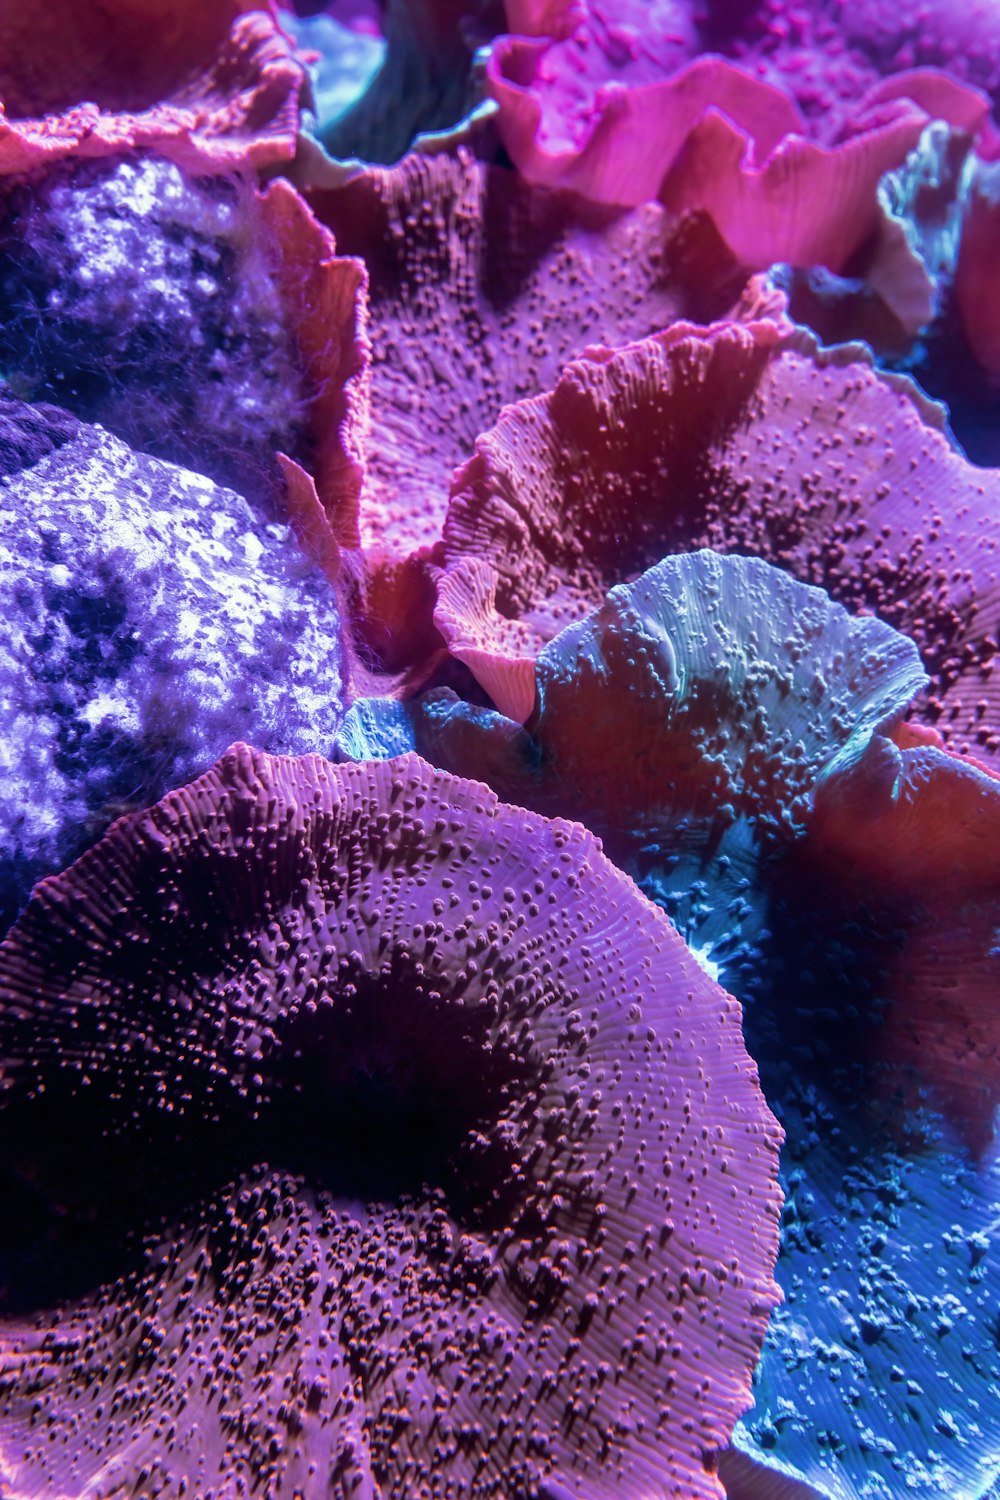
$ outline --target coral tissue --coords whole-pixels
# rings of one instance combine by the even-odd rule
[[[1000,212],[1000,25],[990,4],[802,0],[0,0],[0,1500],[996,1500],[1000,1493]]]

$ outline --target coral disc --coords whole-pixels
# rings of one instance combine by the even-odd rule
[[[742,1042],[739,1006],[704,974],[667,921],[606,858],[584,828],[499,804],[485,787],[434,771],[416,756],[354,767],[269,756],[236,745],[211,771],[146,812],[121,821],[68,872],[43,882],[0,953],[0,1150],[10,1225],[0,1261],[0,1475],[16,1494],[92,1492],[92,1487],[231,1495],[265,1484],[268,1495],[720,1497],[714,1461],[743,1408],[775,1290],[778,1132]]]

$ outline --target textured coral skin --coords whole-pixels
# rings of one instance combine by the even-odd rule
[[[0,1500],[941,1500],[1000,1500],[1000,696],[1000,466],[1000,404],[1000,8],[986,0],[288,0],[105,0],[0,0],[0,933],[34,878],[89,853],[40,887],[0,954]],[[335,19],[365,30],[368,46],[339,57]]]
[[[785,67],[774,51],[735,44],[722,7],[703,7],[700,32],[687,7],[672,2],[606,5],[596,0],[583,6],[575,26],[569,13],[525,15],[526,34],[497,42],[488,68],[505,146],[520,171],[530,180],[572,188],[602,203],[634,204],[659,196],[673,211],[708,210],[733,253],[746,264],[758,269],[778,260],[839,270],[877,227],[877,182],[888,169],[901,164],[929,119],[942,118],[961,128],[979,130],[990,107],[984,94],[932,69],[900,72],[898,61],[888,82],[880,82],[879,69],[848,65],[844,77],[832,65],[828,81],[815,77],[824,46],[790,48]],[[804,10],[773,31],[780,39],[808,24]],[[758,43],[767,35],[768,22],[741,18]],[[740,57],[736,65],[717,51]]]
[[[914,644],[876,619],[853,617],[823,593],[754,558],[725,557],[707,549],[664,559],[633,582],[612,588],[599,608],[549,641],[535,663],[535,708],[527,732],[518,737],[513,724],[431,693],[411,711],[418,745],[451,769],[492,764],[491,780],[509,801],[577,817],[601,836],[612,857],[635,874],[642,851],[657,847],[676,864],[705,859],[753,866],[753,849],[797,836],[806,821],[815,788],[839,768],[853,764],[877,729],[900,717],[924,678]]]
[[[139,147],[154,148],[187,168],[207,172],[273,165],[293,157],[302,72],[269,7],[249,0],[108,0],[98,7],[69,0],[6,0],[0,9],[0,175],[19,173],[62,156],[95,157]]]
[[[594,604],[611,583],[642,569],[670,549],[705,546],[759,556],[912,634],[931,676],[931,686],[914,711],[944,734],[950,745],[992,759],[1000,749],[1000,705],[992,667],[1000,586],[998,543],[989,519],[1000,502],[995,471],[978,471],[955,452],[939,428],[940,414],[909,384],[878,377],[860,345],[825,352],[769,321],[701,330],[679,328],[616,353],[594,350],[567,368],[552,393],[509,408],[456,479],[445,527],[445,581],[437,614],[440,627],[501,705],[519,715],[527,706],[524,672],[538,645]],[[510,691],[498,684],[497,671],[515,676]]]
[[[748,1027],[748,1044],[760,1063],[766,1091],[787,1129],[782,1173],[787,1195],[780,1275],[786,1301],[773,1320],[757,1377],[755,1410],[737,1434],[737,1444],[759,1461],[784,1463],[825,1497],[846,1500],[876,1484],[898,1493],[976,1497],[994,1493],[1000,1411],[990,1397],[1000,1381],[995,1315],[1000,1264],[994,1232],[1000,1176],[996,1145],[998,955],[1000,783],[979,768],[927,744],[902,748],[876,736],[859,762],[819,787],[810,833],[793,858],[769,912],[776,929],[771,975],[748,1003],[748,1012],[773,1005],[777,1025]],[[781,1480],[762,1482],[746,1494],[784,1496]],[[806,1329],[815,1358],[800,1358]]]
[[[144,814],[122,821],[66,875],[45,882],[0,951],[0,1123],[6,1191],[24,1210],[0,1266],[0,1473],[16,1493],[149,1484],[228,1495],[263,1482],[271,1494],[435,1496],[721,1497],[713,1456],[742,1408],[773,1295],[778,1137],[741,1040],[739,1006],[705,976],[675,933],[580,828],[499,805],[485,787],[437,773],[415,757],[339,769],[316,757],[284,761],[237,745],[209,773]]]
[[[633,583],[612,589],[602,608],[549,643],[538,662],[538,709],[530,731],[438,693],[410,708],[411,728],[423,750],[457,770],[475,765],[509,799],[581,818],[674,920],[693,949],[746,1002],[745,1030],[768,1096],[787,1130],[782,1162],[787,1201],[777,1273],[786,1300],[773,1314],[755,1382],[755,1407],[738,1428],[734,1496],[850,1500],[871,1484],[923,1495],[980,1496],[994,1469],[1000,1410],[987,1398],[1000,1379],[994,1308],[1000,1265],[994,1233],[1000,1174],[995,1135],[997,1036],[1000,781],[972,762],[939,749],[931,732],[903,726],[884,736],[921,677],[913,645],[872,619],[852,619],[824,596],[755,561],[706,552],[665,560]],[[379,754],[373,735],[359,752]]]
[[[895,87],[895,108],[887,108],[880,89],[859,106],[849,137],[830,146],[807,138],[805,122],[785,92],[717,57],[700,58],[670,77],[605,91],[585,115],[585,132],[580,140],[547,142],[534,78],[543,77],[544,44],[513,39],[493,51],[489,82],[499,106],[504,145],[528,180],[576,189],[599,202],[631,204],[659,197],[674,211],[706,208],[735,255],[748,266],[764,267],[779,259],[802,267],[818,263],[837,271],[872,232],[877,221],[876,186],[885,171],[901,164],[932,116],[921,106],[928,77],[915,74],[910,99],[902,83]],[[940,76],[933,90],[935,112],[959,124],[985,115],[982,97]]]
[[[654,205],[626,215],[532,188],[507,170],[482,168],[463,150],[455,158],[410,156],[394,170],[371,170],[341,189],[306,193],[319,219],[333,231],[340,254],[364,258],[368,266],[372,352],[372,425],[364,509],[352,529],[345,516],[339,535],[345,547],[380,542],[402,552],[438,541],[451,474],[504,404],[530,394],[555,376],[565,357],[589,342],[620,343],[668,325],[679,316],[716,316],[729,308],[746,278],[710,228],[697,222],[680,230]]]

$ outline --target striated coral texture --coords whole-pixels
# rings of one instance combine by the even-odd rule
[[[930,119],[940,118],[971,132],[983,127],[990,104],[982,93],[935,70],[918,68],[866,89],[854,79],[849,84],[852,107],[837,133],[815,140],[795,98],[783,86],[715,54],[695,58],[692,34],[662,18],[655,33],[662,46],[650,46],[641,34],[646,7],[635,5],[631,16],[589,3],[578,27],[555,41],[509,36],[494,48],[488,73],[504,144],[519,170],[532,181],[572,188],[603,203],[632,204],[659,197],[671,208],[708,210],[733,253],[749,266],[764,267],[774,260],[839,269],[877,228],[877,182],[886,171],[901,164]]]
[[[1000,9],[986,0],[0,0],[0,936],[0,1124],[0,1500],[1000,1500]]]
[[[15,174],[66,156],[96,158],[135,147],[156,149],[186,168],[210,172],[275,165],[294,156],[302,71],[268,4],[245,0],[76,0],[4,0],[0,8],[0,175]]]
[[[5,1197],[19,1208],[0,1260],[0,1475],[18,1492],[180,1492],[417,1496],[722,1496],[714,1461],[741,1409],[775,1289],[777,1131],[742,1043],[739,1005],[704,975],[666,920],[616,871],[584,829],[501,806],[483,786],[439,774],[415,757],[339,769],[315,756],[288,761],[236,746],[204,777],[116,827],[67,873],[44,882],[0,951],[0,1123]]]
[[[558,634],[542,651],[535,666],[535,709],[527,732],[497,714],[468,708],[452,695],[432,694],[413,705],[409,716],[420,751],[455,770],[478,764],[509,800],[578,818],[598,833],[612,857],[636,876],[656,868],[659,898],[696,945],[738,944],[742,918],[757,920],[744,895],[760,864],[803,833],[817,785],[862,754],[874,731],[900,716],[924,678],[914,644],[876,619],[852,617],[825,594],[756,559],[721,556],[706,550],[663,560],[632,583],[611,589],[600,609]],[[699,909],[696,894],[709,869],[735,899]],[[348,733],[367,756],[378,753],[370,728],[359,722],[357,704]]]
[[[242,727],[274,751],[298,751],[337,731],[342,711],[340,616],[330,584],[302,555],[285,526],[263,521],[242,498],[195,474],[131,451],[101,429],[79,426],[63,415],[7,402],[4,425],[25,435],[25,445],[0,486],[0,609],[6,626],[0,646],[0,738],[4,762],[0,799],[0,919],[5,929],[39,876],[62,866],[128,807],[145,803],[209,765]]]
[[[1000,1408],[983,1398],[1000,1380],[994,1329],[1000,1266],[994,1239],[1000,1168],[993,1127],[1000,1086],[995,996],[1000,992],[999,781],[976,764],[940,750],[925,731],[895,730],[902,749],[885,736],[922,677],[912,644],[874,619],[853,619],[824,596],[758,561],[704,553],[664,561],[545,647],[537,664],[538,706],[531,730],[438,693],[410,708],[409,731],[424,751],[456,769],[476,765],[507,797],[582,819],[672,918],[701,962],[746,1002],[745,1029],[768,1098],[787,1131],[781,1170],[787,1198],[777,1275],[786,1298],[772,1317],[755,1383],[755,1406],[735,1435],[749,1473],[735,1468],[735,1495],[800,1496],[779,1471],[815,1485],[814,1494],[847,1500],[888,1482],[890,1493],[979,1496],[995,1474]],[[406,730],[355,706],[340,743],[371,756]]]
[[[860,345],[828,352],[768,321],[697,330],[680,328],[619,351],[596,350],[566,368],[552,393],[509,408],[456,479],[445,527],[446,570],[436,617],[446,637],[501,707],[519,717],[531,709],[526,673],[539,645],[595,604],[610,583],[639,571],[670,549],[705,546],[762,556],[856,610],[871,612],[914,637],[932,682],[914,709],[955,747],[992,757],[1000,750],[1000,707],[993,675],[1000,582],[1000,553],[990,518],[1000,503],[996,473],[976,470],[956,452],[940,429],[941,415],[911,384],[877,375]]]
[[[372,429],[364,506],[353,528],[345,520],[338,530],[345,546],[380,542],[401,551],[438,541],[451,474],[506,403],[524,397],[554,379],[564,359],[590,342],[619,344],[670,324],[679,316],[712,317],[729,309],[746,279],[709,226],[696,222],[678,227],[654,204],[629,215],[601,209],[572,197],[534,189],[503,168],[485,169],[463,151],[454,158],[409,156],[393,171],[371,170],[339,190],[316,190],[307,195],[319,218],[333,230],[340,253],[363,258],[368,266],[372,352]]]

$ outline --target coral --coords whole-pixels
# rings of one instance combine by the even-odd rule
[[[631,205],[658,197],[674,211],[701,209],[710,213],[730,249],[743,264],[762,269],[777,259],[806,267],[819,263],[838,273],[877,227],[877,184],[884,173],[902,163],[930,119],[939,118],[974,133],[983,126],[990,103],[979,91],[932,69],[910,70],[880,83],[877,72],[862,80],[850,70],[833,88],[851,100],[849,110],[819,107],[815,66],[825,53],[804,47],[815,68],[811,77],[798,56],[785,73],[772,65],[753,71],[717,55],[697,56],[697,30],[689,9],[671,4],[610,6],[590,0],[574,28],[551,40],[537,34],[505,38],[494,47],[488,73],[504,144],[521,173],[533,181],[574,189],[600,202]],[[813,107],[808,121],[797,106],[797,91]],[[838,129],[828,127],[841,114]]]
[[[750,931],[757,916],[740,897],[762,881],[761,870],[803,833],[818,785],[861,756],[874,731],[900,717],[925,678],[913,643],[874,618],[853,618],[825,594],[756,559],[722,556],[707,550],[665,559],[633,582],[612,588],[600,608],[544,646],[534,667],[534,709],[526,732],[494,713],[471,709],[451,696],[431,694],[410,707],[412,734],[421,753],[461,774],[476,766],[508,801],[578,819],[600,836],[612,859],[651,887],[697,950],[739,945],[741,910]],[[356,707],[350,734],[362,754],[380,753]],[[694,893],[707,882],[728,893],[701,912]]]
[[[6,623],[0,647],[0,737],[4,760],[0,807],[0,920],[6,928],[38,876],[59,868],[96,837],[119,811],[145,803],[209,765],[241,729],[275,751],[307,749],[319,734],[334,737],[342,714],[340,619],[332,588],[302,555],[284,526],[263,521],[243,499],[199,476],[134,452],[102,430],[73,425],[59,412],[45,423],[52,450],[43,457],[38,432],[44,409],[21,407],[20,430],[32,433],[32,466],[7,476],[0,491],[0,611]],[[17,421],[17,407],[8,402],[6,422]]]
[[[3,0],[0,19],[0,175],[18,174],[63,157],[99,157],[136,148],[155,149],[190,170],[208,172],[272,166],[293,157],[298,119],[298,96],[304,75],[268,6],[245,0],[108,0],[99,5],[71,0]]]
[[[786,1202],[779,1276],[786,1298],[772,1320],[755,1387],[755,1407],[736,1438],[758,1467],[781,1464],[836,1500],[882,1486],[889,1493],[981,1497],[997,1479],[998,1409],[988,1394],[1000,1384],[995,1294],[1000,1272],[995,1230],[1000,1174],[994,1123],[1000,1092],[996,1004],[1000,975],[996,936],[1000,899],[1000,781],[929,744],[903,748],[876,736],[857,763],[820,784],[812,825],[771,895],[771,936],[756,985],[746,987],[748,1044],[759,1063],[767,1095],[787,1131],[782,1160]]]
[[[1000,750],[1000,708],[992,674],[1000,564],[988,518],[999,503],[996,472],[979,472],[956,452],[940,429],[942,417],[910,383],[877,374],[861,346],[826,351],[771,321],[751,321],[705,329],[679,328],[615,352],[595,349],[566,368],[552,392],[509,408],[455,481],[444,532],[446,568],[438,624],[490,692],[499,693],[497,673],[513,673],[517,682],[499,706],[525,708],[524,667],[545,640],[597,602],[609,584],[639,572],[666,551],[706,546],[764,557],[855,609],[873,613],[914,637],[932,680],[913,712],[939,728],[953,747],[992,757]]]
[[[265,1483],[270,1494],[511,1495],[721,1496],[714,1458],[743,1407],[773,1292],[778,1134],[741,1041],[739,1006],[701,972],[669,924],[612,865],[584,829],[499,805],[483,786],[439,774],[415,757],[339,769],[316,757],[282,760],[237,745],[207,775],[116,827],[66,874],[44,881],[0,952],[0,1132],[6,1201],[17,1203],[0,1275],[0,1474],[19,1489],[201,1485],[222,1494]]]
[[[288,0],[22,0],[0,0],[0,915],[0,1142],[0,1498],[252,1500],[1000,1500],[1000,678],[1000,300],[997,293],[1000,29],[989,0]]]
[[[408,707],[409,734],[423,752],[456,770],[475,765],[508,799],[581,819],[670,916],[704,966],[745,1001],[745,1032],[768,1098],[787,1132],[781,1171],[787,1197],[777,1275],[786,1299],[773,1315],[755,1381],[755,1406],[735,1434],[751,1476],[736,1469],[734,1495],[801,1495],[800,1480],[830,1500],[853,1500],[870,1482],[921,1495],[979,1496],[995,1473],[999,1410],[986,1397],[1000,1378],[995,1336],[996,1208],[1000,1167],[993,1124],[1000,1095],[997,1034],[1000,782],[976,764],[940,750],[926,730],[890,729],[922,677],[912,644],[872,619],[852,619],[823,595],[754,560],[703,553],[665,560],[543,648],[537,665],[538,707],[529,730],[439,693]],[[407,725],[376,723],[356,705],[350,731],[361,754],[378,755],[380,734],[397,744]]]
[[[618,344],[667,325],[680,316],[715,316],[729,309],[746,279],[708,226],[696,223],[679,228],[656,206],[625,215],[589,206],[571,197],[533,189],[503,168],[485,169],[461,151],[454,157],[408,157],[393,171],[370,170],[340,190],[315,190],[307,195],[320,220],[333,230],[340,253],[363,258],[368,268],[372,351],[372,426],[365,503],[354,530],[342,524],[339,535],[345,546],[381,542],[401,552],[438,541],[451,473],[506,403],[528,395],[553,378],[568,355],[591,341]]]
[[[132,445],[197,469],[266,503],[277,478],[276,451],[309,457],[331,508],[335,497],[361,488],[357,432],[364,425],[363,269],[333,255],[333,245],[292,189],[279,181],[261,193],[246,179],[220,177],[192,179],[165,158],[132,155],[123,159],[71,164],[15,185],[4,197],[0,247],[1,356],[8,380],[21,392],[58,401],[86,419],[106,425]]]

